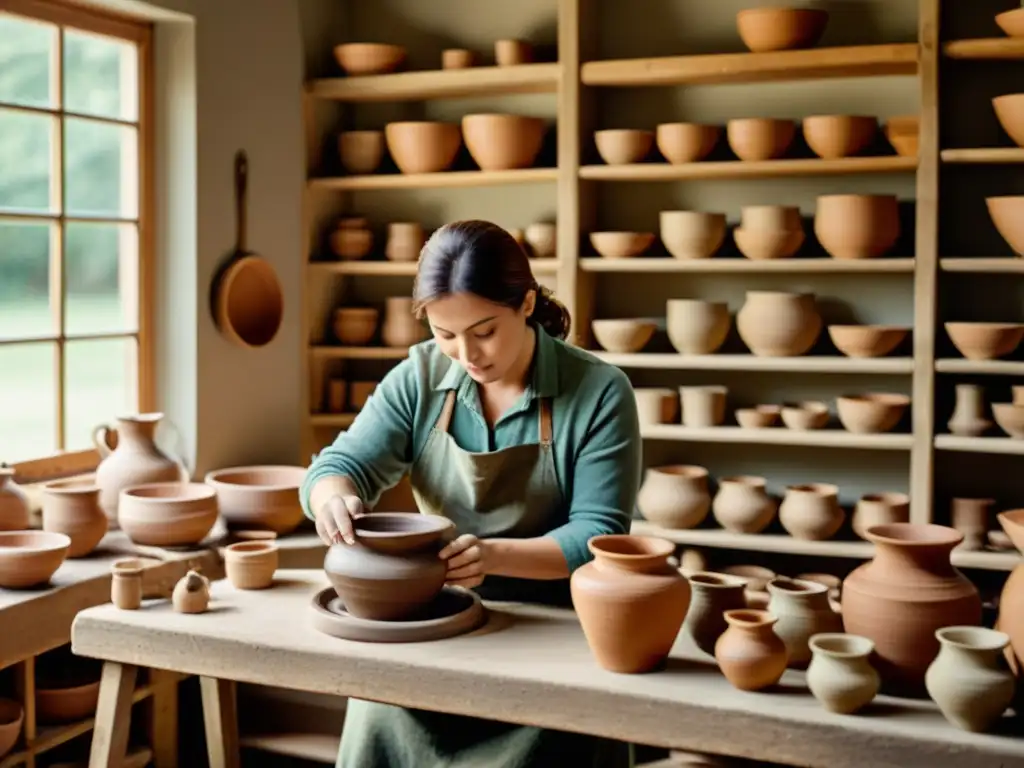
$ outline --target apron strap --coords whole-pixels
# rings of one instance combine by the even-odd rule
[[[541,398],[539,401],[539,442],[543,445],[551,445],[553,438],[553,420],[551,398]]]
[[[449,428],[454,409],[456,403],[457,391],[452,389],[447,392],[444,404],[435,426],[436,429],[442,432],[447,432]]]

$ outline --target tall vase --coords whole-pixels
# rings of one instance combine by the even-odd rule
[[[846,632],[870,638],[875,644],[876,662],[884,692],[915,696],[923,696],[926,670],[939,652],[939,643],[935,636],[936,631],[950,625],[979,626],[983,615],[978,589],[949,562],[952,551],[963,539],[962,534],[950,527],[932,524],[896,523],[876,526],[866,530],[866,538],[876,545],[874,559],[860,566],[847,576],[842,587],[841,606]]]
[[[570,580],[572,600],[588,644],[598,664],[609,671],[624,673],[640,673],[653,670],[666,660],[689,608],[691,592],[689,583],[667,560],[676,547],[670,542],[659,538],[627,535],[600,535],[590,539],[588,546],[595,559],[575,570]]]
[[[949,626],[937,631],[936,635],[941,645],[940,651],[926,673],[927,691],[948,721],[965,730],[975,732],[988,732],[1002,716],[1013,699],[1015,686],[1013,675],[1006,667],[1001,657],[1009,642],[1008,636],[1002,632],[975,626]]]
[[[0,465],[0,531],[23,530],[29,528],[30,518],[30,509],[27,495],[14,482],[15,470],[5,465]]]
[[[160,482],[175,482],[187,480],[189,473],[181,461],[171,458],[156,445],[155,436],[158,425],[165,416],[161,413],[145,413],[116,419],[117,446],[113,451],[109,449],[106,438],[110,428],[106,425],[97,426],[93,434],[94,443],[102,458],[96,472],[96,483],[100,489],[99,503],[105,514],[111,528],[117,528],[117,510],[120,491],[132,485]]]
[[[985,404],[984,391],[980,386],[969,384],[957,384],[955,388],[956,398],[955,407],[947,426],[953,434],[961,436],[981,436],[993,423],[985,417]]]

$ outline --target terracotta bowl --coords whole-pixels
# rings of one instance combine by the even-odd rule
[[[332,252],[341,260],[355,260],[363,258],[371,252],[374,240],[372,230],[338,226],[330,235],[330,243]]]
[[[992,403],[993,418],[1000,428],[1011,437],[1018,439],[1024,438],[1024,405],[1009,403]]]
[[[13,749],[20,736],[24,718],[24,712],[22,704],[12,699],[6,698],[0,698],[0,758],[2,758]]]
[[[642,425],[666,424],[677,423],[679,418],[680,400],[678,392],[670,388],[656,387],[634,387],[634,392],[639,420]]]
[[[802,129],[805,140],[814,153],[824,159],[833,159],[854,156],[869,146],[879,130],[876,117],[852,115],[817,115],[804,118],[802,122]]]
[[[1016,254],[1024,257],[1024,196],[994,196],[986,198],[986,202],[989,214],[996,229]]]
[[[891,117],[883,123],[883,131],[887,139],[899,156],[910,157],[916,157],[919,153],[919,115],[905,115]]]
[[[196,545],[207,536],[218,518],[218,509],[215,489],[204,483],[154,483],[131,486],[123,489],[119,495],[118,510],[118,522],[131,541],[137,544],[161,547],[178,547]]]
[[[710,154],[718,142],[722,133],[722,126],[683,122],[657,124],[655,135],[655,140],[659,151],[670,164],[680,164],[701,161]]]
[[[349,75],[368,75],[388,73],[396,71],[405,62],[406,52],[404,47],[396,45],[377,43],[348,43],[335,46],[334,51],[335,59],[344,72]]]
[[[1024,509],[1015,509],[1011,510],[1006,510],[996,515],[997,519],[1005,534],[1019,551],[1024,555]]]
[[[32,530],[22,531],[0,531],[0,587],[9,589],[28,588],[46,584],[64,561],[71,546],[71,537],[61,533]]]
[[[594,232],[589,235],[591,245],[600,256],[611,259],[617,259],[635,257],[640,255],[648,250],[654,241],[655,237],[654,233],[640,232]]]
[[[546,122],[541,118],[509,114],[472,114],[462,117],[462,132],[466,146],[474,160],[482,170],[504,170],[530,168],[541,150],[546,129]]]
[[[655,135],[653,131],[634,129],[608,129],[595,131],[595,143],[599,154],[604,161],[610,165],[628,164],[641,162],[648,156],[653,146]]]
[[[860,434],[876,434],[890,431],[899,423],[910,403],[910,398],[906,395],[891,393],[868,393],[855,395],[841,396],[836,399],[837,415],[840,422],[847,431]]]
[[[224,560],[226,575],[233,586],[238,589],[264,589],[270,587],[279,564],[279,550],[275,541],[241,541],[229,545],[221,550]]]
[[[803,401],[794,403],[785,403],[781,409],[781,419],[787,428],[798,431],[804,431],[824,428],[828,424],[830,417],[830,411],[827,403],[820,401]]]
[[[693,211],[660,211],[659,216],[659,233],[664,246],[673,257],[684,260],[709,258],[717,252],[723,244],[726,233],[726,218],[724,213]]]
[[[420,121],[388,123],[385,127],[385,139],[389,153],[400,171],[405,174],[439,172],[447,170],[455,160],[462,143],[462,134],[458,124],[442,122]]]
[[[639,352],[650,340],[656,328],[655,322],[636,319],[602,319],[592,321],[592,330],[595,338],[602,348],[612,353],[632,353]]]
[[[557,249],[557,227],[556,223],[540,221],[530,224],[525,228],[524,239],[533,257],[538,258],[550,258],[555,257]]]
[[[767,7],[742,10],[737,15],[736,20],[738,33],[745,45],[753,52],[762,52],[811,48],[817,44],[824,32],[828,21],[828,13],[823,10],[804,8]]]
[[[1024,93],[1014,93],[996,97],[992,99],[994,111],[1001,126],[1018,147],[1024,146]]]
[[[1010,37],[1024,37],[1024,8],[1015,8],[995,15],[995,20],[997,24],[1006,35]]]
[[[881,257],[893,248],[900,234],[899,206],[896,195],[842,194],[832,194],[818,196],[814,222],[814,232],[821,245],[835,259],[861,259]]]
[[[787,230],[751,229],[740,226],[733,230],[734,241],[739,251],[747,258],[753,260],[761,260],[787,258],[793,257],[804,244],[806,236],[803,229]]]
[[[845,355],[856,358],[873,358],[882,357],[892,352],[909,334],[910,328],[879,325],[829,325],[827,329],[830,337],[837,349]]]
[[[276,465],[257,465],[217,469],[206,474],[204,481],[215,488],[220,512],[228,526],[234,529],[269,530],[285,535],[295,529],[304,518],[298,494],[299,489],[306,473],[306,468],[298,466]]]
[[[339,136],[339,154],[342,165],[350,174],[370,174],[377,170],[381,163],[383,156],[385,143],[383,131],[375,130],[343,131]]]
[[[779,205],[748,205],[741,208],[740,226],[749,231],[790,231],[802,229],[802,220],[799,208],[795,206]]]
[[[467,49],[453,48],[443,50],[441,56],[442,69],[463,69],[470,68],[477,65],[478,57],[474,51]]]
[[[967,359],[976,360],[994,360],[1013,353],[1024,338],[1024,324],[1016,323],[970,322],[945,322],[944,327],[956,349]]]
[[[761,161],[782,158],[792,143],[796,132],[796,125],[793,120],[769,118],[742,118],[728,121],[726,129],[727,137],[730,148],[739,159],[745,161]]]
[[[781,406],[768,404],[745,408],[736,409],[735,414],[736,421],[741,428],[754,429],[771,427],[778,422],[781,412]]]
[[[379,312],[376,308],[366,307],[344,307],[335,310],[333,316],[333,330],[336,337],[343,346],[363,346],[369,344],[373,339],[377,330],[379,319]]]
[[[78,685],[68,685],[58,686],[54,683],[45,684],[45,687],[37,685],[36,694],[37,719],[41,723],[47,724],[70,723],[84,720],[95,715],[99,696],[100,680],[97,680]]]

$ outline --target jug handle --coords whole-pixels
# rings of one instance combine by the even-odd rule
[[[102,460],[108,457],[111,453],[107,440],[110,430],[109,425],[101,424],[94,428],[92,435],[92,439],[95,447]]]

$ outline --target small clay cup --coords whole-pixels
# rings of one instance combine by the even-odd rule
[[[265,589],[272,585],[274,576],[279,564],[279,551],[276,543],[272,541],[239,541],[222,549],[228,579],[235,588],[247,590]]]
[[[142,580],[143,564],[141,560],[134,558],[116,560],[112,566],[111,601],[119,608],[123,610],[135,610],[141,607],[143,588]]]

